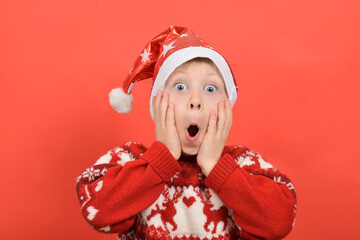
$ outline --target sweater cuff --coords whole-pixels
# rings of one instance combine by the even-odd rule
[[[167,147],[162,143],[157,141],[155,141],[143,155],[142,158],[149,162],[149,163],[160,176],[167,182],[171,181],[170,180],[175,174],[181,170],[180,164],[178,162],[172,155],[169,151]]]
[[[205,181],[205,185],[213,190],[214,190],[217,194],[222,184],[230,174],[238,165],[231,155],[229,154],[224,154],[223,156],[215,166],[207,177]]]

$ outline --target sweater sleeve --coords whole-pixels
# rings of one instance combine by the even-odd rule
[[[239,145],[228,151],[230,148],[227,149],[206,179],[205,184],[218,194],[219,198],[232,210],[234,219],[240,230],[242,239],[280,239],[286,236],[292,229],[295,221],[296,209],[296,195],[294,186],[287,176],[282,173],[267,162],[256,152]]]
[[[122,146],[110,149],[106,154],[99,158],[97,162],[91,167],[87,169],[78,177],[76,187],[77,195],[80,202],[82,214],[86,221],[95,229],[102,232],[122,232],[132,227],[136,219],[136,215],[154,203],[163,190],[166,182],[170,181],[171,177],[180,170],[180,165],[163,144],[155,141],[147,151],[142,145],[130,142]]]

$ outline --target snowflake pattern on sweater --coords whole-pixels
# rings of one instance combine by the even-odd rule
[[[100,232],[118,233],[118,239],[252,239],[278,239],[287,235],[293,227],[296,213],[296,195],[294,186],[290,180],[277,169],[267,162],[256,152],[241,145],[233,147],[225,147],[221,158],[208,177],[203,174],[194,157],[181,157],[177,162],[162,143],[155,142],[149,149],[138,143],[130,142],[122,146],[113,148],[104,155],[91,167],[87,169],[78,177],[76,188],[83,216],[90,225]]]

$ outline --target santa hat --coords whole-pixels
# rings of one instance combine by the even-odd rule
[[[110,105],[119,113],[127,113],[131,111],[133,103],[133,96],[130,94],[136,82],[147,79],[152,78],[152,88],[150,100],[150,112],[153,119],[152,102],[152,97],[155,96],[158,90],[163,89],[168,78],[175,69],[182,64],[192,59],[199,57],[203,57],[211,59],[219,70],[224,80],[226,89],[231,106],[233,106],[237,97],[237,87],[230,68],[226,60],[212,47],[208,45],[195,33],[186,27],[175,26],[171,26],[166,30],[151,40],[145,47],[136,60],[129,74],[125,79],[123,83],[123,87],[114,89],[109,94]]]

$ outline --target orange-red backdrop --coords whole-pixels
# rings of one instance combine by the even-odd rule
[[[2,239],[116,239],[116,235],[107,235],[95,232],[82,218],[75,192],[76,177],[110,148],[132,139],[148,146],[154,139],[153,123],[149,114],[149,83],[139,83],[134,89],[135,106],[132,114],[118,115],[108,104],[108,91],[119,86],[146,42],[172,24],[190,27],[209,43],[217,48],[230,62],[239,86],[239,96],[234,109],[234,123],[227,144],[243,144],[260,152],[266,159],[286,173],[294,181],[298,196],[298,212],[295,227],[286,239],[354,239],[359,236],[359,202],[360,198],[359,161],[359,133],[360,21],[360,6],[358,1],[343,0],[329,1],[312,0],[300,1],[279,0],[247,1],[105,1],[84,0],[39,1],[4,0],[0,2],[0,41],[1,123],[0,226]]]

